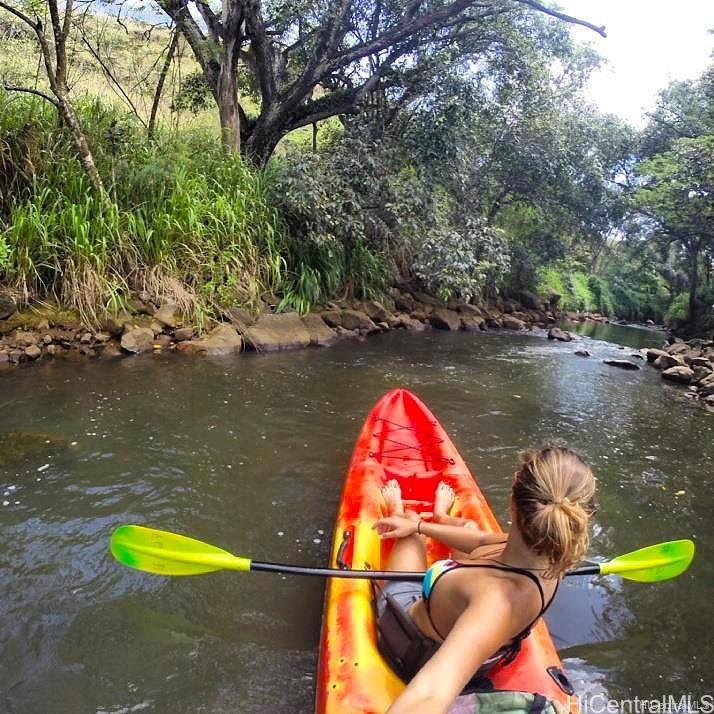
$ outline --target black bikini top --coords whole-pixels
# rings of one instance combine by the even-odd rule
[[[502,646],[494,656],[499,660],[503,659],[509,662],[514,658],[520,649],[521,643],[530,633],[533,627],[546,611],[553,601],[557,592],[558,585],[550,598],[546,603],[544,592],[538,577],[528,570],[522,568],[493,563],[460,563],[451,559],[435,561],[425,573],[422,587],[422,591],[428,618],[434,630],[443,640],[444,638],[434,624],[430,609],[430,602],[435,585],[444,575],[452,570],[464,567],[486,568],[516,573],[525,576],[535,583],[541,599],[541,607],[538,614],[522,631],[517,634],[509,644]]]

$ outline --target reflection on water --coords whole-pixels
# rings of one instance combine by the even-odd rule
[[[155,711],[160,712],[302,712],[311,710],[322,601],[322,581],[265,574],[222,573],[170,580],[120,568],[107,554],[108,535],[120,523],[137,522],[192,535],[245,556],[306,564],[325,563],[342,482],[354,439],[369,408],[384,391],[400,384],[414,390],[430,405],[452,435],[498,513],[505,517],[507,492],[519,449],[563,438],[592,462],[599,479],[599,506],[591,553],[605,558],[667,539],[695,536],[702,554],[712,545],[713,417],[672,398],[655,371],[624,372],[602,365],[602,358],[623,356],[617,346],[585,337],[568,344],[548,342],[542,334],[390,334],[357,346],[221,360],[185,360],[169,355],[101,364],[45,364],[4,374],[1,432],[48,433],[73,445],[2,465],[0,641],[0,710],[11,712]],[[607,578],[566,580],[548,617],[553,636],[581,690],[603,690],[618,698],[702,690],[714,656],[702,637],[711,623],[710,594],[714,579],[710,559],[700,556],[686,575],[654,586]],[[604,336],[633,347],[642,336],[618,331]],[[593,355],[588,359],[572,354],[583,344]],[[644,332],[657,345],[662,336]]]

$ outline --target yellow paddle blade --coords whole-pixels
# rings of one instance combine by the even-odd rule
[[[251,570],[251,559],[238,557],[224,550],[189,537],[136,525],[124,525],[117,528],[111,536],[110,549],[113,556],[124,565],[144,571],[164,575],[196,575],[224,569],[247,571]]]
[[[662,543],[640,549],[618,557],[608,562],[600,564],[600,574],[616,574],[628,579],[641,582],[657,582],[676,577],[685,571],[692,562],[695,551],[695,544],[690,540],[685,539]]]

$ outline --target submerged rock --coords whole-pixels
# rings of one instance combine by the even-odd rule
[[[584,357],[588,357],[590,356],[590,352],[588,350],[584,349],[577,349],[579,350],[575,350],[574,354],[580,356]]]
[[[70,444],[64,439],[52,434],[36,432],[9,432],[0,434],[0,467],[7,467],[29,462],[43,460],[55,453],[65,450]]]

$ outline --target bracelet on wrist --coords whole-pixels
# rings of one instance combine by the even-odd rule
[[[416,530],[417,534],[422,535],[421,530],[421,525],[423,521],[420,519],[417,524],[417,528]]]

